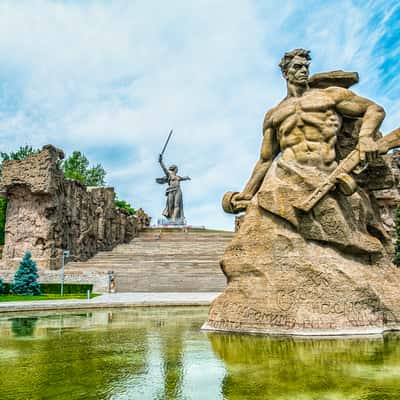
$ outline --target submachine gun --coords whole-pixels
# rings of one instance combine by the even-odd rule
[[[359,164],[361,160],[360,157],[360,150],[355,149],[346,156],[339,164],[336,168],[321,185],[316,188],[306,200],[301,203],[295,205],[296,208],[308,213],[328,192],[334,188],[338,181],[338,178],[344,174],[348,174],[354,170]],[[393,148],[400,147],[400,129],[399,127],[377,141],[378,149],[378,153],[382,155],[386,153]]]

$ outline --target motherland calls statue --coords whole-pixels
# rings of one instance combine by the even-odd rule
[[[172,165],[167,169],[163,161],[163,153],[164,153],[170,138],[172,134],[172,130],[171,130],[163,149],[159,156],[158,160],[165,175],[164,177],[155,179],[157,183],[162,184],[169,183],[165,193],[167,198],[166,202],[166,206],[162,214],[172,225],[185,225],[185,220],[183,206],[183,200],[180,182],[192,179],[187,176],[182,177],[177,175],[178,169],[177,165]]]
[[[383,108],[347,89],[358,80],[358,74],[339,71],[317,74],[309,78],[310,51],[297,49],[285,54],[280,63],[282,73],[287,83],[287,97],[274,108],[266,113],[263,126],[263,138],[260,157],[248,182],[242,192],[227,192],[223,199],[223,209],[230,213],[247,212],[232,242],[228,247],[221,262],[221,267],[228,280],[228,288],[213,303],[204,329],[271,334],[316,334],[373,333],[400,328],[400,272],[391,262],[393,251],[390,239],[384,229],[372,190],[388,188],[393,182],[383,155],[390,149],[400,145],[400,129],[382,138],[379,129],[385,115]]]

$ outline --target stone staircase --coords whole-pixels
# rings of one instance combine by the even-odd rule
[[[65,267],[66,275],[77,275],[80,271],[94,275],[106,275],[108,271],[114,271],[117,292],[220,292],[226,287],[226,280],[219,266],[219,260],[233,236],[233,232],[223,232],[203,230],[190,230],[186,232],[179,230],[162,230],[160,236],[158,234],[159,230],[149,229],[127,244],[122,244],[108,252],[100,252],[86,262],[69,262]]]

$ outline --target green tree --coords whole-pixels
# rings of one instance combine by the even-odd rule
[[[106,173],[104,169],[101,165],[102,164],[98,164],[87,170],[86,177],[86,185],[89,186],[105,186],[105,177]]]
[[[78,151],[74,151],[71,156],[62,163],[62,168],[64,172],[65,177],[67,178],[76,180],[88,186],[104,186],[106,173],[103,167],[99,164],[89,168],[89,161],[86,156],[82,153]]]
[[[0,277],[0,294],[1,296],[4,292],[4,286],[3,281]]]
[[[129,215],[133,215],[137,212],[136,211],[130,204],[123,200],[119,200],[117,197],[115,200],[115,206],[119,208],[125,209],[129,214]]]
[[[14,276],[14,282],[12,287],[12,291],[16,294],[23,295],[40,295],[41,293],[40,286],[38,280],[39,276],[37,271],[36,262],[31,259],[31,252],[26,252],[23,258],[20,263],[19,267]]]
[[[396,214],[396,219],[395,223],[396,227],[396,238],[395,253],[394,264],[397,264],[395,265],[400,266],[400,204],[397,205]]]
[[[62,163],[62,169],[63,167],[65,177],[67,178],[76,180],[82,183],[85,183],[85,174],[89,166],[89,162],[85,155],[78,151],[74,151],[72,155]]]

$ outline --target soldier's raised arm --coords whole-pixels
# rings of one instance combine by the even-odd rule
[[[360,150],[360,159],[369,161],[375,159],[378,155],[378,147],[374,138],[374,134],[378,131],[385,116],[385,112],[383,108],[370,100],[357,95],[350,90],[336,87],[325,89],[334,99],[336,103],[336,108],[339,113],[350,118],[361,118],[361,125],[359,135],[358,149]]]

